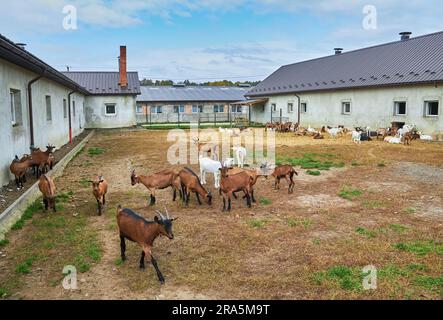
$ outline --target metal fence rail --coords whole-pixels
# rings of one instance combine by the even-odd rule
[[[187,123],[191,122],[196,123],[219,123],[236,122],[237,119],[248,119],[247,115],[243,113],[203,113],[195,114],[173,113],[157,113],[155,114],[137,114],[136,117],[137,124],[173,123]]]

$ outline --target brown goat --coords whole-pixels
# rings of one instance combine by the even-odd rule
[[[245,171],[237,173],[238,174],[229,175],[229,171],[228,167],[223,167],[219,169],[221,171],[220,186],[220,190],[223,196],[223,207],[222,211],[226,211],[226,200],[228,200],[228,205],[227,210],[230,211],[231,209],[231,199],[233,195],[237,192],[243,191],[245,195],[246,199],[247,206],[251,208],[251,185],[253,178],[247,173]]]
[[[408,132],[403,135],[403,139],[404,145],[410,145],[411,141],[414,140],[414,134],[412,132]]]
[[[276,190],[280,188],[280,179],[285,178],[289,185],[288,192],[289,194],[293,193],[293,189],[295,185],[295,183],[293,180],[294,175],[298,175],[298,174],[291,165],[282,165],[275,168],[273,173],[272,174],[272,175],[275,179],[275,183],[274,187]]]
[[[12,162],[10,166],[10,170],[12,174],[13,173],[15,177],[15,181],[18,189],[23,188],[23,183],[26,182],[26,175],[25,177],[26,172],[32,165],[33,164],[32,157],[28,155],[25,155],[19,160],[17,156],[15,156],[15,158]]]
[[[160,172],[147,175],[143,175],[137,176],[134,169],[131,174],[131,182],[132,186],[141,183],[149,190],[150,194],[150,206],[154,205],[156,201],[155,194],[155,190],[162,190],[171,187],[173,190],[173,201],[177,200],[176,199],[176,194],[177,190],[180,191],[180,184],[177,178],[177,174],[173,171],[169,170],[164,170]]]
[[[193,170],[189,168],[185,167],[179,172],[179,176],[180,180],[182,193],[183,197],[183,201],[188,205],[190,198],[190,194],[191,192],[195,193],[197,200],[200,206],[202,204],[200,199],[200,195],[208,205],[212,205],[212,194],[203,187],[199,178]]]
[[[97,210],[99,217],[102,213],[103,209],[106,204],[106,195],[108,186],[108,182],[101,175],[92,181],[91,180],[92,185],[93,193],[97,201]]]
[[[45,209],[46,210],[48,210],[48,207],[53,209],[54,212],[56,212],[56,206],[55,202],[56,196],[56,188],[53,179],[45,174],[42,174],[39,179],[39,184],[38,182],[39,189],[43,195],[43,201]]]
[[[45,150],[44,152],[37,148],[32,149],[31,154],[33,160],[33,164],[36,176],[39,177],[40,174],[45,173],[47,168],[48,164],[50,165],[51,162],[50,157],[52,153],[55,148],[55,146],[49,145],[48,144],[46,152]]]
[[[239,173],[243,172],[247,173],[250,177],[251,178],[250,185],[250,194],[252,202],[255,204],[256,200],[254,196],[254,190],[253,188],[257,182],[259,177],[266,177],[267,175],[257,169],[257,170],[244,169],[242,168],[234,167],[232,168],[228,168],[228,174],[229,176],[238,174]],[[235,199],[236,197],[235,193],[234,192],[233,195]],[[243,197],[246,198],[246,195]]]
[[[161,235],[165,236],[172,240],[174,237],[172,230],[172,222],[177,218],[169,218],[168,212],[166,211],[167,218],[164,217],[161,212],[157,211],[155,212],[160,216],[155,216],[154,221],[149,221],[139,215],[130,209],[123,209],[119,204],[117,211],[117,222],[119,230],[120,239],[121,257],[122,261],[126,261],[126,254],[125,256],[126,246],[125,239],[138,243],[142,249],[139,268],[144,269],[145,265],[144,261],[146,256],[151,259],[151,262],[156,271],[159,280],[162,285],[165,281],[164,277],[158,267],[157,262],[152,253],[153,243],[156,238]]]

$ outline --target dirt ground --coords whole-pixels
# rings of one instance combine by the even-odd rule
[[[308,157],[340,164],[313,176],[307,170],[296,166],[298,173],[294,194],[288,195],[286,182],[282,182],[282,190],[273,190],[273,180],[261,178],[255,189],[257,201],[250,210],[240,198],[233,202],[233,212],[221,213],[221,200],[210,175],[207,186],[215,196],[212,206],[197,204],[193,196],[188,208],[179,201],[173,203],[171,189],[158,192],[156,207],[148,207],[148,192],[142,185],[130,186],[130,171],[135,168],[139,174],[159,171],[170,167],[166,161],[166,151],[172,143],[166,141],[167,131],[115,131],[98,132],[86,146],[84,151],[70,163],[56,183],[64,201],[58,213],[47,213],[37,210],[23,228],[11,231],[0,250],[0,298],[15,299],[443,299],[443,144],[413,141],[412,146],[392,145],[377,141],[354,145],[349,138],[317,140],[307,137],[296,137],[291,133],[277,135],[277,158],[283,160]],[[160,238],[154,244],[154,255],[166,279],[165,285],[159,285],[153,267],[147,263],[145,271],[138,268],[140,249],[135,243],[127,243],[127,262],[121,263],[119,240],[115,217],[117,204],[133,209],[150,220],[154,217],[154,210],[167,206],[172,215],[179,218],[174,223],[175,240]],[[100,217],[96,215],[96,204],[87,181],[101,172],[110,183],[106,213]],[[78,270],[78,290],[66,290],[61,286],[63,265],[74,264]],[[377,290],[364,290],[362,270],[367,264],[377,267]],[[91,148],[101,148],[99,154],[88,152]]]

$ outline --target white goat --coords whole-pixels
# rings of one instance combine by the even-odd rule
[[[233,158],[226,158],[224,162],[223,161],[223,166],[228,167],[228,168],[233,166],[235,163],[235,159]]]
[[[206,173],[212,173],[214,176],[214,184],[215,188],[219,188],[220,186],[220,170],[222,167],[221,163],[218,161],[216,161],[200,155],[199,157],[200,171],[200,176],[201,182],[202,184],[206,184]]]
[[[361,135],[362,133],[358,131],[354,131],[356,130],[352,131],[352,141],[355,143],[361,144]]]
[[[338,135],[339,134],[343,131],[342,130],[341,128],[330,128],[332,129],[326,128],[326,130],[331,136],[331,137],[335,139]]]
[[[389,137],[385,137],[384,141],[392,144],[401,144],[402,142],[402,138],[400,137],[393,137],[387,136]]]
[[[404,134],[411,132],[415,127],[415,125],[404,125],[403,128],[398,129],[397,133],[400,137],[400,138],[404,136]]]
[[[243,147],[233,147],[232,150],[234,150],[237,162],[237,165],[241,168],[243,168],[247,154],[247,152],[245,148]]]

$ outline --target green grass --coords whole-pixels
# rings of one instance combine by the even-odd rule
[[[120,266],[124,264],[124,262],[121,258],[117,258],[119,259],[116,259],[114,263],[115,263],[116,266]]]
[[[317,170],[307,170],[306,173],[313,176],[317,176],[321,175],[321,172]]]
[[[300,219],[288,218],[286,221],[287,225],[290,227],[296,227],[300,226],[307,227],[311,226],[312,222],[310,219],[306,218]]]
[[[31,273],[30,269],[36,259],[36,257],[31,257],[29,258],[28,258],[24,261],[21,263],[17,265],[15,269],[16,273],[27,274]]]
[[[383,162],[380,162],[376,165],[380,168],[382,168],[386,166],[386,164],[382,161]]]
[[[425,288],[429,290],[438,289],[443,290],[443,276],[436,277],[426,276],[417,276],[414,280],[414,284]]]
[[[353,200],[357,197],[361,196],[363,193],[363,191],[349,187],[345,186],[343,186],[338,195],[343,198],[349,200]]]
[[[389,228],[392,230],[399,233],[402,233],[409,229],[409,228],[403,225],[399,224],[391,224],[390,223]]]
[[[73,157],[71,160],[72,161],[82,154],[84,152],[85,146],[83,146]]]
[[[93,157],[94,156],[103,154],[106,150],[103,148],[96,147],[92,147],[88,149],[88,152],[89,156]]]
[[[367,238],[374,238],[376,236],[376,232],[372,230],[369,230],[364,228],[358,227],[356,230],[357,233],[366,237]]]
[[[276,165],[289,164],[295,166],[299,166],[303,169],[312,170],[312,169],[323,170],[329,170],[332,168],[341,168],[345,166],[344,162],[334,162],[329,160],[323,161],[316,158],[320,157],[325,155],[314,154],[312,153],[305,153],[302,157],[298,158],[284,157],[278,157],[276,161]]]
[[[443,244],[430,240],[426,240],[428,241],[415,241],[407,243],[398,243],[393,246],[400,251],[404,251],[414,253],[417,255],[422,256],[431,253],[435,253],[441,255],[443,255]]]
[[[0,241],[0,247],[3,247],[7,245],[8,243],[9,245],[9,240],[5,239],[1,240]]]
[[[350,268],[346,266],[333,266],[326,271],[318,272],[314,273],[313,279],[318,285],[329,284],[338,285],[341,289],[349,291],[362,291],[362,280],[365,275],[357,268]]]
[[[416,212],[416,209],[412,207],[406,207],[408,208],[404,208],[403,211],[404,212],[407,214],[412,214]]]
[[[87,188],[85,187],[89,187],[91,183],[90,184],[89,180],[85,179],[82,179],[78,181],[81,186]]]
[[[352,161],[351,164],[351,166],[356,167],[356,166],[360,166],[360,164],[356,161]]]
[[[366,200],[362,202],[363,206],[370,209],[377,209],[382,207],[383,205],[384,204],[380,201],[376,200]]]
[[[0,287],[0,299],[4,299],[10,296],[10,292],[6,289]]]
[[[248,221],[249,225],[255,228],[263,228],[267,222],[266,220],[260,219],[252,219]]]
[[[259,199],[259,203],[263,205],[271,205],[272,203],[273,202],[269,199],[262,197]]]
[[[89,244],[88,243],[87,251],[87,255],[95,262],[100,261],[102,255],[102,251],[100,247],[97,243],[93,242]]]
[[[22,216],[17,222],[12,225],[11,229],[14,230],[18,230],[23,228],[27,220],[30,220],[36,212],[43,210],[42,202],[40,201],[43,201],[39,198],[26,209]]]

